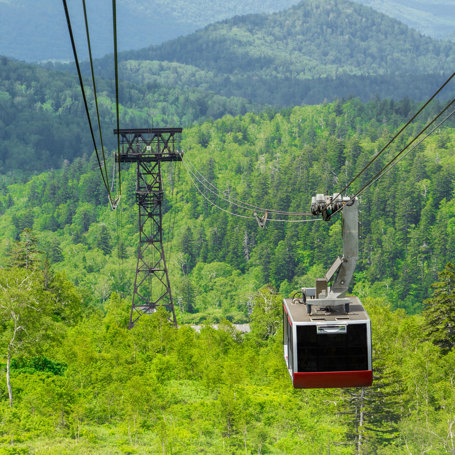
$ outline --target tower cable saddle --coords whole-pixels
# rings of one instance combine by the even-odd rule
[[[256,219],[260,228],[264,228],[267,221],[268,216],[268,212],[266,211],[263,217],[260,218],[257,214],[258,213],[254,212],[254,216]]]

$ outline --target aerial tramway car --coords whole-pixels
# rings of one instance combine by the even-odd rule
[[[300,298],[285,299],[283,303],[283,335],[284,357],[295,388],[314,388],[371,386],[372,382],[371,326],[369,318],[358,297],[345,297],[358,257],[358,200],[336,196],[317,195],[312,202],[312,214],[321,215],[327,221],[333,212],[343,211],[343,256],[336,259],[324,278],[316,280],[316,288],[302,289]]]

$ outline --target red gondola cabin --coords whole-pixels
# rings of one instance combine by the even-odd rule
[[[284,355],[289,372],[295,388],[334,388],[368,386],[372,385],[371,329],[369,317],[357,297],[349,297],[349,313],[345,313],[343,306],[335,307],[313,306],[311,311],[307,310],[307,305],[297,299],[285,299],[283,306],[283,333]]]

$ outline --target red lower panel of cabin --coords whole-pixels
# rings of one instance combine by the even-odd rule
[[[302,372],[293,373],[293,384],[295,388],[332,388],[355,387],[371,386],[372,382],[372,370],[363,370],[361,371],[344,371],[322,372],[310,372],[306,373]]]

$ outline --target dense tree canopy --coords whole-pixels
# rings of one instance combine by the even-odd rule
[[[259,229],[252,210],[245,210],[226,202],[226,195],[260,207],[307,213],[312,194],[339,191],[388,140],[401,123],[416,108],[408,101],[381,101],[364,104],[355,99],[316,107],[299,107],[277,113],[224,118],[185,130],[179,147],[185,151],[185,164],[163,166],[166,193],[164,204],[165,244],[172,282],[178,291],[176,297],[181,297],[185,317],[218,319],[226,317],[239,322],[245,320],[252,294],[263,285],[271,284],[285,295],[303,286],[311,286],[341,251],[340,223],[335,220],[329,223],[277,223],[268,221],[264,229]],[[387,297],[393,304],[414,312],[419,311],[437,274],[448,261],[455,262],[452,231],[453,205],[453,161],[450,151],[454,140],[453,129],[446,127],[426,140],[424,144],[361,196],[361,253],[355,281],[355,292]],[[24,229],[32,229],[39,241],[39,247],[56,267],[64,270],[75,283],[89,289],[94,300],[103,302],[112,290],[128,295],[135,266],[137,231],[134,199],[135,169],[124,169],[122,202],[117,212],[109,212],[107,201],[94,157],[77,159],[60,170],[39,175],[25,184],[4,185],[0,199],[3,215],[0,219],[0,244],[5,256]],[[190,166],[223,192],[223,198],[218,198],[197,182],[204,196],[197,191],[184,166]],[[398,144],[376,162],[376,167],[356,182],[351,191],[358,189],[384,165],[398,149]],[[251,219],[235,218],[209,204],[208,199],[225,210]],[[418,123],[406,135],[410,138],[422,123]],[[427,114],[431,118],[431,110],[441,109],[435,104]]]
[[[2,57],[0,61],[0,146],[2,150],[0,158],[0,173],[5,174],[12,170],[29,174],[47,169],[61,168],[64,162],[86,154],[91,154],[94,148],[91,139],[80,90],[76,77],[66,74],[15,61]],[[255,109],[253,104],[239,98],[228,98],[199,89],[169,88],[157,83],[140,85],[125,82],[121,84],[121,124],[125,128],[141,125],[150,128],[153,124],[187,126],[199,119],[216,118],[228,113],[235,115],[242,114]],[[99,78],[97,82],[98,101],[101,115],[104,143],[107,147],[114,147],[115,140],[112,130],[115,123],[114,84]],[[96,115],[90,81],[87,77],[85,85],[92,115]]]
[[[9,282],[9,294],[47,303],[49,311],[40,313],[21,338],[22,343],[28,339],[35,344],[21,344],[10,364],[11,386],[15,401],[10,403],[3,388],[0,403],[0,453],[171,453],[176,454],[261,453],[310,454],[328,451],[337,454],[371,453],[396,454],[429,450],[436,454],[454,451],[450,435],[455,409],[455,394],[452,385],[455,362],[453,349],[444,354],[424,337],[424,318],[392,311],[383,299],[366,299],[364,303],[372,319],[374,342],[373,352],[375,379],[373,387],[366,389],[293,390],[282,356],[281,299],[267,288],[260,290],[252,304],[251,333],[242,335],[226,320],[216,329],[206,325],[198,332],[188,326],[172,327],[164,310],[141,318],[133,330],[127,330],[129,302],[112,293],[103,310],[88,311],[82,319],[48,318],[56,304],[42,292],[39,275],[26,269],[0,270],[0,287]],[[3,326],[2,351],[11,325],[5,314],[0,311],[0,322]],[[72,302],[72,292],[60,294],[62,305]],[[27,290],[23,279],[28,277],[36,288]],[[52,323],[51,337],[42,337]],[[61,280],[57,287],[64,289],[66,284]],[[5,301],[1,293],[0,306]]]
[[[356,96],[367,101],[378,95],[382,97],[425,99],[434,89],[442,73],[451,74],[454,64],[455,44],[431,39],[422,35],[397,21],[366,7],[344,0],[305,0],[290,8],[273,14],[238,16],[206,27],[192,34],[139,51],[123,53],[122,77],[139,83],[150,82],[163,84],[172,87],[204,87],[226,96],[239,96],[262,104],[266,103],[279,106],[292,106],[303,103],[314,104],[340,97]],[[98,71],[109,77],[111,67],[106,57],[98,62]]]
[[[455,404],[454,382],[455,358],[450,332],[453,267],[449,265],[438,275],[448,261],[454,262],[454,126],[449,122],[361,197],[362,233],[360,259],[352,291],[362,298],[373,323],[374,386],[369,389],[293,391],[282,355],[281,299],[303,286],[312,286],[341,250],[341,222],[275,223],[272,215],[261,229],[251,210],[234,205],[236,199],[259,207],[306,213],[313,194],[341,190],[417,108],[410,100],[378,100],[365,104],[356,99],[317,106],[308,106],[234,117],[229,115],[185,129],[178,149],[185,150],[184,163],[163,166],[165,246],[180,328],[172,327],[164,310],[142,317],[133,330],[127,331],[132,282],[138,241],[134,167],[123,169],[123,197],[117,211],[110,210],[94,156],[85,156],[27,180],[11,174],[0,180],[0,369],[5,379],[0,388],[0,453],[213,453],[354,454],[449,453],[455,450],[452,433]],[[441,106],[436,102],[351,190],[360,189]],[[230,322],[250,322],[251,333],[241,335]],[[434,292],[423,315],[418,315],[435,279]],[[185,171],[187,165],[196,173],[199,191]],[[220,198],[207,190],[210,183],[221,190]],[[186,323],[207,323],[199,332]],[[240,219],[225,212],[249,217]]]

